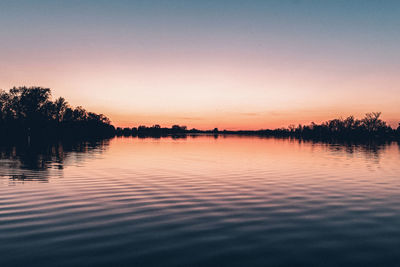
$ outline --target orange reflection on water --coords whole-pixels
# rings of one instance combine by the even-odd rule
[[[150,191],[157,197],[173,197],[178,203],[183,195],[186,203],[191,201],[210,200],[224,203],[229,206],[229,200],[240,198],[250,202],[266,196],[276,197],[277,199],[288,198],[300,198],[309,201],[324,201],[326,195],[347,197],[371,194],[377,196],[394,192],[389,185],[398,184],[397,178],[399,147],[393,144],[389,146],[346,146],[316,143],[285,139],[231,136],[227,137],[199,136],[176,139],[168,138],[155,139],[151,138],[116,138],[110,141],[109,149],[101,157],[86,162],[83,168],[72,168],[65,170],[71,174],[90,169],[94,175],[93,179],[109,179],[110,187],[120,183],[130,188],[146,188],[145,193],[135,192],[143,197]],[[168,203],[158,204],[168,206]]]

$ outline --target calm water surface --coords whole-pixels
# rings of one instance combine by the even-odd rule
[[[249,137],[202,137],[179,139],[166,138],[160,139],[117,138],[97,143],[65,144],[43,147],[0,147],[0,266],[400,266],[400,149],[397,143],[379,146],[349,146]]]

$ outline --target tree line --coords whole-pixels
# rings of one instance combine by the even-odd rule
[[[212,134],[216,135],[223,134],[252,135],[286,137],[326,140],[330,139],[353,140],[368,140],[372,139],[389,140],[400,139],[400,125],[396,130],[382,120],[380,112],[367,113],[363,119],[357,119],[352,116],[330,120],[319,124],[313,123],[306,125],[290,126],[286,128],[249,131],[244,130],[238,131],[220,130],[216,128],[209,130],[187,129],[187,126],[174,125],[170,128],[157,125],[149,127],[143,125],[131,128],[115,128],[105,115],[87,111],[80,106],[74,108],[70,106],[64,98],[60,97],[53,101],[51,97],[51,92],[50,88],[34,87],[14,87],[8,91],[0,90],[0,137],[6,137],[11,138],[24,136],[55,137],[99,137],[126,136],[151,136],[155,137],[168,136],[181,136],[189,134]]]
[[[130,127],[123,128],[117,127],[115,133],[118,136],[137,136],[142,137],[140,136],[147,137],[145,136],[161,137],[170,136],[170,135],[174,136],[185,135],[191,132],[189,131],[188,131],[186,126],[174,125],[170,128],[166,127],[161,127],[161,126],[157,124],[150,127],[143,125],[137,127],[129,128]]]
[[[322,139],[326,138],[345,139],[398,139],[400,136],[400,123],[396,130],[394,129],[386,122],[381,119],[381,112],[373,112],[365,114],[364,118],[360,119],[356,119],[353,115],[346,118],[340,118],[327,121],[320,124],[312,123],[309,125],[294,127],[293,125],[289,126],[287,130],[293,135],[305,138],[315,138]]]
[[[87,111],[80,106],[76,107],[71,107],[65,99],[60,97],[53,101],[51,98],[51,91],[49,88],[35,87],[14,87],[7,92],[3,90],[0,91],[0,136],[11,138],[24,136],[57,137],[109,136],[114,134],[115,128],[111,125],[110,121],[106,116]]]
[[[142,126],[130,128],[116,128],[116,136],[152,136],[157,137],[173,135],[198,134],[212,134],[216,135],[223,134],[271,136],[280,137],[292,137],[306,139],[331,140],[335,139],[340,140],[391,140],[400,139],[400,123],[398,129],[393,129],[391,126],[381,119],[381,112],[366,113],[365,118],[357,119],[353,116],[326,121],[320,124],[312,123],[308,125],[297,125],[299,126],[290,125],[286,128],[253,130],[241,130],[235,131],[214,129],[210,130],[187,129],[186,126],[175,125],[170,128],[164,128],[157,125],[150,127]]]
[[[361,141],[372,140],[400,140],[400,123],[398,128],[393,128],[386,122],[381,119],[381,112],[373,112],[369,113],[366,113],[364,118],[360,119],[356,119],[353,115],[346,118],[339,118],[326,121],[319,124],[313,122],[308,125],[290,125],[286,128],[272,129],[274,130],[267,129],[248,131],[243,130],[239,131],[217,131],[218,133],[227,134],[254,135],[284,137],[291,137],[303,139],[310,139],[326,141],[337,140]]]

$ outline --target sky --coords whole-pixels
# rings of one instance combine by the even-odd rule
[[[39,86],[51,88],[54,97],[64,96],[72,106],[83,106],[88,110],[107,115],[117,127],[159,124],[166,127],[175,124],[186,125],[190,128],[253,129],[285,127],[291,124],[317,122],[348,115],[363,116],[366,112],[381,111],[385,120],[396,126],[400,120],[400,1],[339,0],[331,1],[288,1],[224,0],[180,1],[175,0],[113,1],[56,1],[38,1],[0,0],[0,88],[6,90],[14,86]]]

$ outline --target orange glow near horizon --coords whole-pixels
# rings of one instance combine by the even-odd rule
[[[108,116],[115,126],[126,127],[159,124],[164,127],[178,124],[200,129],[256,129],[286,127],[290,124],[307,124],[352,115],[361,118],[368,112],[382,111],[383,118],[396,128],[400,119],[400,96],[398,14],[395,8],[382,9],[382,13],[371,12],[372,7],[352,6],[350,2],[347,8],[335,3],[319,5],[285,3],[273,4],[268,1],[244,5],[216,3],[211,10],[208,6],[185,4],[159,9],[160,5],[128,3],[97,3],[95,9],[87,3],[80,4],[86,7],[43,4],[27,5],[19,9],[19,4],[10,5],[9,10],[0,16],[0,32],[6,41],[1,43],[0,60],[8,63],[0,65],[0,88],[7,90],[14,86],[39,86],[52,88],[54,97],[62,96],[73,106],[82,106],[88,110]],[[342,12],[354,8],[359,17],[349,16],[349,12]],[[51,24],[45,18],[52,13]],[[115,10],[111,15],[107,10]]]
[[[110,148],[107,162],[101,162],[101,167],[105,167],[105,164],[128,166],[137,165],[138,169],[143,168],[144,170],[156,162],[161,169],[163,164],[171,167],[169,160],[178,158],[187,159],[200,158],[215,159],[208,161],[208,164],[194,160],[187,161],[184,166],[180,166],[181,170],[185,168],[192,171],[196,169],[203,170],[206,164],[208,169],[220,168],[226,171],[235,168],[248,168],[249,164],[265,164],[273,162],[271,168],[283,169],[288,165],[298,164],[299,169],[305,166],[319,164],[323,167],[327,157],[337,158],[338,154],[342,157],[354,157],[351,164],[359,164],[359,168],[363,170],[366,163],[365,158],[369,158],[374,161],[379,160],[379,154],[384,152],[388,156],[386,160],[391,157],[396,158],[400,151],[398,146],[384,147],[383,151],[370,150],[364,147],[340,147],[327,144],[308,142],[297,140],[235,136],[220,136],[215,138],[208,136],[194,136],[178,139],[165,138],[157,139],[152,138],[140,139],[129,137],[114,138],[110,142]],[[353,149],[362,153],[352,154],[347,149]],[[230,167],[220,165],[220,158]],[[95,164],[92,169],[96,169]]]
[[[74,65],[74,62],[65,62],[62,67],[38,68],[28,65],[22,68],[24,80],[12,75],[0,74],[0,88],[7,89],[15,85],[35,85],[53,88],[53,97],[64,96],[72,106],[82,106],[88,110],[107,115],[115,126],[124,127],[159,124],[163,126],[170,126],[174,124],[186,125],[190,128],[209,129],[216,127],[223,129],[254,129],[286,127],[290,124],[306,124],[352,115],[362,117],[366,112],[379,111],[383,112],[383,118],[396,127],[400,116],[398,105],[400,101],[400,91],[396,89],[400,82],[400,77],[395,75],[395,71],[384,73],[377,71],[372,74],[363,76],[346,73],[340,70],[328,71],[319,70],[319,66],[309,66],[308,70],[297,70],[297,65],[278,65],[268,68],[268,64],[261,65],[241,64],[235,61],[215,64],[210,67],[199,59],[199,62],[172,64],[154,62],[146,66],[129,65],[124,67],[111,65],[99,67],[89,65]]]

